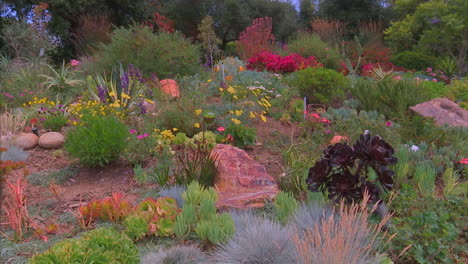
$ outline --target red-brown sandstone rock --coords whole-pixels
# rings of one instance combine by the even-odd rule
[[[218,191],[219,198],[217,204],[217,208],[247,208],[262,207],[267,200],[273,200],[279,191],[278,187],[275,181],[266,171],[265,167],[261,165],[250,157],[246,152],[234,146],[222,144],[217,144],[210,154],[214,157],[217,157],[218,173],[214,180],[215,189]]]

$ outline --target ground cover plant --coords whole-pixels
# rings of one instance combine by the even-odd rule
[[[0,18],[0,263],[324,263],[367,263],[386,264],[467,263],[466,223],[468,155],[467,101],[466,56],[466,22],[461,1],[397,1],[392,4],[372,4],[368,1],[305,1],[253,0],[201,0],[159,1],[155,5],[143,0],[60,5],[6,0]],[[431,106],[431,111],[451,111],[432,119],[413,111],[411,107],[436,98],[444,98]]]

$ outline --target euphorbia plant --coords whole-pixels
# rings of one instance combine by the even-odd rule
[[[397,164],[397,158],[393,157],[394,149],[379,136],[373,136],[367,131],[359,137],[359,138],[352,147],[346,143],[338,143],[327,147],[324,151],[323,157],[310,168],[307,180],[308,189],[315,192],[320,191],[327,193],[329,198],[337,202],[343,199],[348,203],[361,201],[364,197],[364,193],[368,192],[370,196],[369,202],[374,204],[378,203],[377,212],[382,216],[387,214],[385,204],[380,199],[381,189],[387,191],[392,189],[394,180],[393,179],[394,172],[386,166]],[[376,179],[371,179],[370,175],[371,169],[375,172]]]

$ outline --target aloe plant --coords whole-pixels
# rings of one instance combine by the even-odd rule
[[[65,62],[63,62],[61,67],[58,71],[48,64],[45,65],[50,69],[53,74],[52,76],[46,75],[39,75],[47,79],[43,83],[47,89],[52,89],[59,93],[66,92],[71,88],[79,85],[84,84],[84,81],[76,79],[76,75],[74,71],[65,65]]]

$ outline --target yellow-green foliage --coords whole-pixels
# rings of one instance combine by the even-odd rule
[[[276,216],[278,220],[282,225],[286,224],[289,219],[294,212],[295,212],[299,205],[298,201],[289,193],[287,193],[282,191],[276,195],[275,206]]]
[[[76,263],[111,263],[134,264],[139,263],[139,255],[137,249],[131,240],[125,235],[121,234],[114,229],[110,228],[100,228],[84,233],[79,239],[68,239],[57,243],[44,253],[37,255],[30,259],[29,264],[53,264]]]
[[[214,244],[218,244],[225,243],[228,239],[234,235],[235,229],[234,222],[230,214],[217,214],[216,206],[217,194],[213,188],[204,189],[198,182],[194,181],[187,187],[186,191],[182,196],[185,201],[181,212],[177,217],[174,226],[174,233],[179,237],[187,237],[191,235],[195,235],[206,242],[208,241]]]

